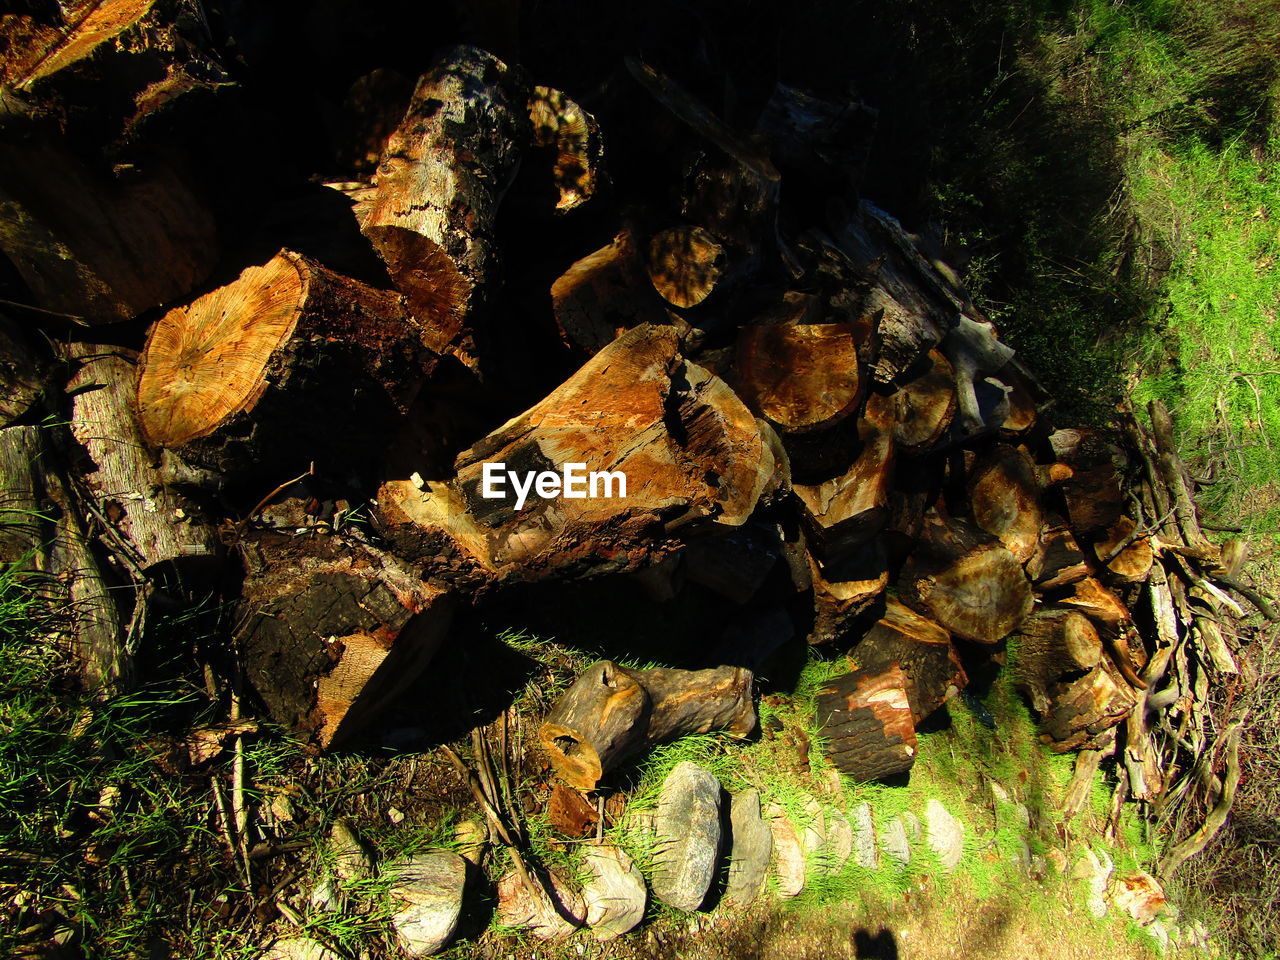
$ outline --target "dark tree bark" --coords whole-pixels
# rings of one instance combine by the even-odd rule
[[[878,780],[907,771],[913,765],[916,752],[914,721],[906,689],[906,678],[901,668],[892,664],[881,670],[856,670],[833,680],[820,691],[817,698],[816,716],[826,755],[837,768],[854,779],[863,782]]]

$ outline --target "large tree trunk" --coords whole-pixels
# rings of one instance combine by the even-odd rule
[[[435,351],[452,353],[473,368],[477,363],[477,314],[483,310],[499,262],[494,229],[498,206],[516,174],[524,146],[531,138],[527,91],[513,70],[490,53],[471,47],[452,48],[418,83],[404,119],[389,141],[376,178],[377,192],[363,219],[362,228],[384,261],[395,285],[407,298],[411,313],[426,327],[428,345]]]
[[[165,315],[151,330],[138,366],[138,416],[145,439],[153,446],[175,450],[191,461],[235,480],[257,475],[280,482],[307,471],[308,465],[345,475],[355,464],[377,463],[386,452],[388,438],[437,358],[424,344],[421,327],[403,315],[400,298],[339,275],[298,254],[284,250],[262,266],[247,268],[237,280]]]
[[[679,335],[673,328],[644,325],[627,332],[595,356],[547,398],[458,456],[454,480],[420,486],[408,480],[386,483],[378,495],[380,520],[396,552],[472,583],[505,578],[534,580],[551,575],[572,577],[633,570],[659,560],[679,547],[678,531],[738,527],[750,516],[773,474],[776,459],[751,414],[722,381],[679,356]],[[571,499],[558,484],[541,496],[534,488],[522,503],[509,478],[485,498],[484,465],[503,464],[506,471],[564,474],[566,464],[582,464]],[[621,474],[612,480],[586,481],[592,475]]]
[[[421,581],[417,572],[381,550],[338,536],[309,536],[265,532],[247,534],[240,547],[246,574],[237,635],[243,653],[247,680],[254,686],[273,719],[326,747],[347,744],[426,668],[447,633],[454,603],[452,596]]]
[[[657,668],[634,670],[603,660],[586,670],[552,707],[539,731],[539,740],[561,780],[583,791],[594,790],[599,782],[628,759],[653,746],[686,735],[721,730],[743,738],[756,728],[751,671],[730,666],[698,671]]]

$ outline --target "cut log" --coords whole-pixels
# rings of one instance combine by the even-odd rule
[[[662,559],[681,545],[675,534],[741,526],[751,514],[770,479],[776,462],[752,415],[723,382],[679,356],[679,335],[673,328],[644,325],[624,333],[539,404],[515,418],[456,458],[456,478],[446,483],[389,482],[379,491],[379,512],[384,531],[398,554],[473,583],[505,578],[535,580],[553,574],[569,578],[633,570]],[[561,495],[569,488],[559,481],[521,497],[507,475],[484,496],[484,464],[503,464],[522,483],[535,472],[563,476],[568,464],[575,464],[574,497]]]
[[[877,111],[859,102],[822,100],[804,91],[778,83],[757,120],[757,130],[768,139],[776,164],[797,175],[797,184],[803,184],[823,200],[832,195],[842,195],[857,177],[868,156],[878,115]]]
[[[1081,677],[1053,684],[1048,691],[1049,709],[1041,718],[1040,729],[1051,750],[1060,753],[1081,749],[1095,749],[1103,745],[1102,736],[1123,721],[1136,704],[1133,692],[1115,673],[1109,662],[1105,661]]]
[[[781,539],[777,527],[753,522],[712,537],[701,538],[690,544],[683,553],[683,575],[691,582],[698,583],[739,604],[745,604],[757,593],[782,553]]]
[[[355,735],[428,666],[450,625],[453,597],[422,582],[417,572],[385,553],[364,543],[335,536],[308,537],[265,532],[248,534],[240,545],[246,572],[237,637],[243,651],[246,677],[257,691],[272,719],[325,747],[341,746]]]
[[[389,141],[376,178],[377,192],[361,227],[386,264],[392,280],[408,300],[410,311],[427,329],[427,343],[434,351],[453,353],[470,366],[477,364],[477,313],[483,309],[497,265],[497,249],[493,234],[497,209],[518,168],[522,144],[528,141],[528,91],[521,88],[515,73],[493,55],[470,46],[450,49],[419,81],[403,121]]]
[[[839,770],[859,782],[874,781],[905,772],[913,765],[916,752],[914,720],[906,690],[906,675],[897,665],[878,670],[859,669],[838,677],[826,684],[816,698],[816,718],[825,754]]]
[[[968,679],[947,631],[933,621],[921,616],[892,597],[886,603],[884,616],[857,642],[849,656],[858,668],[881,674],[895,664],[903,671],[906,692],[914,721],[917,725],[948,701],[967,685]]]
[[[1071,610],[1051,609],[1035,612],[1025,619],[1018,629],[1016,654],[1012,671],[1015,683],[1027,693],[1036,711],[1043,715],[1050,712],[1049,690],[1065,679],[1074,679],[1090,672],[1100,664],[1104,655],[1101,641],[1097,631],[1084,615]]]
[[[1021,562],[1026,563],[1036,552],[1044,522],[1040,501],[1041,493],[1030,457],[1021,449],[1001,444],[979,460],[971,474],[969,484],[969,497],[974,520],[979,527],[996,537]]]
[[[860,373],[858,331],[851,323],[788,323],[746,326],[738,334],[736,358],[736,381],[743,399],[763,417],[783,432],[800,432],[825,428],[841,421],[856,409],[861,397],[863,379]]]
[[[144,575],[161,574],[165,580],[172,574],[177,583],[191,585],[210,574],[221,551],[217,535],[201,505],[166,482],[155,454],[145,444],[133,411],[136,376],[136,355],[122,348],[78,343],[67,345],[66,355],[79,366],[66,385],[71,401],[70,429],[80,454],[73,465],[95,505],[97,518],[110,537],[112,549],[126,551]]]
[[[807,641],[812,645],[842,641],[847,637],[855,621],[881,597],[888,586],[889,574],[883,546],[876,540],[865,545],[844,561],[823,568],[810,556],[810,575],[814,604],[814,622]]]
[[[1124,455],[1095,431],[1084,429],[1056,431],[1049,439],[1056,459],[1070,468],[1072,475],[1061,484],[1069,521],[1077,535],[1087,541],[1101,535],[1121,518],[1125,507],[1118,465]]]
[[[931,350],[923,364],[918,366],[919,373],[890,394],[872,393],[867,400],[869,410],[878,411],[883,406],[885,411],[868,414],[892,421],[894,437],[900,451],[912,454],[925,453],[942,440],[951,424],[956,407],[955,379],[949,362],[938,350]]]
[[[726,256],[724,250],[711,234],[701,227],[691,226],[678,226],[663,231],[655,235],[649,243],[647,265],[650,280],[654,288],[668,303],[678,308],[687,308],[699,305],[712,294],[726,270]]]
[[[594,195],[601,173],[603,146],[599,127],[594,118],[561,91],[545,86],[536,86],[528,103],[535,147],[552,155],[553,180],[559,196],[554,212],[563,214],[582,205]]]
[[[123,180],[88,167],[53,140],[17,141],[10,135],[0,138],[0,249],[10,258],[38,306],[91,324],[127,320],[146,310],[186,295],[209,275],[218,254],[213,216],[172,170],[156,162]]]
[[[1056,589],[1078,581],[1091,574],[1092,567],[1066,523],[1057,517],[1051,517],[1039,534],[1035,552],[1026,564],[1027,574],[1039,590],[1044,591]]]
[[[400,298],[342,277],[295,253],[283,251],[263,266],[247,268],[237,280],[165,315],[151,330],[139,365],[137,405],[144,438],[152,445],[179,451],[185,458],[236,479],[255,472],[284,479],[305,472],[309,464],[346,474],[354,464],[374,462],[385,452],[387,439],[437,357],[422,342],[420,327],[404,317]]]
[[[1154,553],[1149,536],[1137,536],[1137,524],[1130,517],[1122,516],[1108,528],[1102,538],[1093,544],[1093,549],[1099,564],[1104,566],[1114,579],[1128,583],[1140,582],[1146,579],[1154,559]]]
[[[1069,592],[1055,601],[1060,604],[1082,612],[1097,624],[1113,628],[1120,628],[1131,622],[1130,612],[1123,602],[1110,590],[1094,578],[1090,576],[1073,583]]]
[[[667,323],[665,310],[648,281],[630,230],[622,230],[610,244],[576,262],[551,286],[551,298],[555,319],[566,342],[593,356],[625,331],[644,322]]]
[[[890,425],[863,419],[858,422],[859,447],[852,465],[845,473],[817,484],[795,484],[793,488],[803,507],[803,518],[810,533],[813,547],[822,563],[833,564],[845,559],[884,528],[889,516],[889,489],[893,474],[894,458],[893,434]]]
[[[5,316],[0,315],[0,427],[9,426],[27,414],[44,393],[46,373],[45,367],[20,329]]]
[[[539,740],[560,779],[581,790],[594,790],[601,779],[650,747],[689,734],[723,731],[741,738],[751,733],[756,725],[751,672],[742,668],[726,667],[697,671],[657,668],[634,670],[604,660],[587,669],[553,706],[539,730]]]
[[[903,601],[929,616],[953,634],[978,643],[994,644],[1015,630],[1032,609],[1034,600],[1030,585],[1017,559],[993,537],[965,522],[932,515],[926,519],[919,543],[902,570],[899,582]]]

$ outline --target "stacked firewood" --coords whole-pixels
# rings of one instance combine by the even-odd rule
[[[933,248],[854,191],[874,112],[777,85],[753,129],[734,129],[670,76],[635,58],[621,64],[595,112],[476,46],[444,49],[413,84],[375,73],[353,87],[341,178],[314,188],[339,217],[264,234],[302,239],[266,250],[207,156],[197,153],[193,115],[245,136],[225,98],[250,82],[222,62],[194,4],[117,2],[48,24],[34,14],[8,17],[0,185],[6,211],[0,245],[15,269],[0,338],[0,445],[7,509],[28,521],[5,535],[5,557],[43,568],[74,603],[78,641],[95,683],[122,683],[155,605],[217,586],[233,593],[239,665],[267,714],[327,748],[352,740],[431,663],[457,609],[587,578],[633,578],[661,604],[696,584],[745,612],[717,646],[688,652],[686,670],[594,666],[549,715],[542,742],[567,781],[585,791],[654,741],[701,729],[752,730],[752,680],[786,644],[808,641],[852,661],[818,698],[825,750],[852,777],[882,779],[912,766],[917,727],[965,686],[977,667],[1008,663],[1055,750],[1080,750],[1084,770],[1122,737],[1129,796],[1152,798],[1177,776],[1158,750],[1152,723],[1194,698],[1207,673],[1234,671],[1233,637],[1220,612],[1236,610],[1233,560],[1205,541],[1161,411],[1152,436],[1131,424],[1128,451],[1094,430],[1055,430],[1044,414],[1048,397]],[[517,257],[547,260],[537,297],[509,293]],[[511,240],[516,220],[530,233],[574,237],[540,246]],[[53,409],[66,427],[36,426]],[[1194,722],[1177,737],[1206,737]]]

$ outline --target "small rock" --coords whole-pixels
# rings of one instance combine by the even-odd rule
[[[475,818],[470,818],[461,821],[456,825],[454,834],[457,853],[474,866],[479,867],[487,851],[490,840],[489,830],[485,823]]]
[[[397,878],[389,894],[395,911],[391,920],[401,950],[410,957],[426,957],[441,950],[454,935],[461,910],[466,881],[466,861],[452,852],[434,851],[416,854],[392,864],[388,869]]]
[[[817,863],[824,858],[823,854],[826,846],[826,825],[823,807],[815,800],[811,799],[806,802],[804,812],[807,821],[801,833],[801,842],[807,862],[811,864]]]
[[[773,845],[772,830],[762,817],[759,792],[754,789],[745,789],[732,796],[730,811],[729,863],[726,889],[722,899],[726,904],[747,905],[760,897],[766,883]]]
[[[1113,880],[1108,889],[1108,895],[1111,902],[1117,909],[1141,925],[1149,924],[1164,910],[1167,901],[1163,889],[1157,880],[1146,871],[1138,870],[1134,873]]]
[[[1067,871],[1069,862],[1064,851],[1057,847],[1050,847],[1046,850],[1045,857],[1047,862],[1054,872],[1060,875]]]
[[[596,940],[605,941],[628,932],[642,921],[647,900],[647,888],[639,870],[627,854],[611,844],[603,843],[587,847],[583,854],[583,865],[589,876],[582,890],[582,896],[586,907],[585,920]]]
[[[988,781],[989,788],[995,801],[1007,803],[1010,801],[1010,796],[1003,786],[995,781]]]
[[[921,840],[922,834],[922,825],[918,817],[912,811],[907,811],[902,814],[902,820],[907,837],[911,843],[917,843]]]
[[[1166,927],[1165,922],[1161,919],[1156,919],[1144,928],[1148,935],[1155,941],[1158,952],[1162,955],[1168,952],[1170,945],[1169,931]]]
[[[406,819],[406,815],[396,807],[392,806],[387,809],[386,814],[389,821],[393,824],[400,824]]]
[[[806,880],[806,865],[804,851],[800,835],[783,809],[778,804],[769,804],[764,814],[771,830],[773,854],[772,869],[777,878],[779,895],[785,899],[793,898],[803,891]]]
[[[1073,868],[1071,875],[1073,879],[1083,882],[1086,886],[1086,903],[1091,915],[1100,919],[1107,915],[1108,908],[1105,896],[1112,868],[1110,859],[1104,851],[1098,854],[1086,847],[1084,852]]]
[[[333,863],[334,872],[339,881],[347,883],[366,879],[372,875],[374,870],[374,862],[372,854],[349,821],[344,818],[335,821],[330,832],[328,842],[328,851]]]
[[[498,904],[497,913],[499,922],[505,926],[528,930],[537,938],[550,941],[566,939],[585,923],[587,909],[581,894],[568,879],[555,870],[550,870],[542,875],[543,889],[530,889],[514,869],[499,880],[497,888]]]
[[[930,848],[938,857],[944,869],[949,873],[959,865],[963,855],[963,826],[937,799],[930,799],[926,805],[925,816],[927,827],[927,841]]]
[[[1013,850],[1010,855],[1010,862],[1025,874],[1033,874],[1033,864],[1031,848],[1024,838],[1018,837],[1015,841]]]
[[[854,855],[859,866],[865,869],[874,870],[879,868],[875,825],[873,813],[869,803],[862,802],[855,805],[850,812],[852,822]],[[909,848],[906,857],[902,863],[909,861]]]
[[[315,911],[330,912],[341,909],[342,898],[334,878],[326,876],[318,880],[307,896],[307,905]]]
[[[709,889],[716,870],[720,843],[720,784],[711,773],[691,762],[684,760],[673,769],[663,784],[654,818],[656,853],[652,883],[655,896],[676,909],[691,911],[700,907]]]
[[[822,860],[825,871],[831,876],[841,872],[853,854],[855,845],[855,837],[854,830],[845,814],[837,808],[829,808],[826,812],[826,840]]]
[[[260,960],[342,960],[338,955],[322,944],[305,937],[298,937],[276,941],[266,952],[261,955]]]
[[[911,859],[910,843],[902,818],[893,816],[884,826],[880,835],[880,845],[884,855],[900,866],[905,866],[909,864]]]

